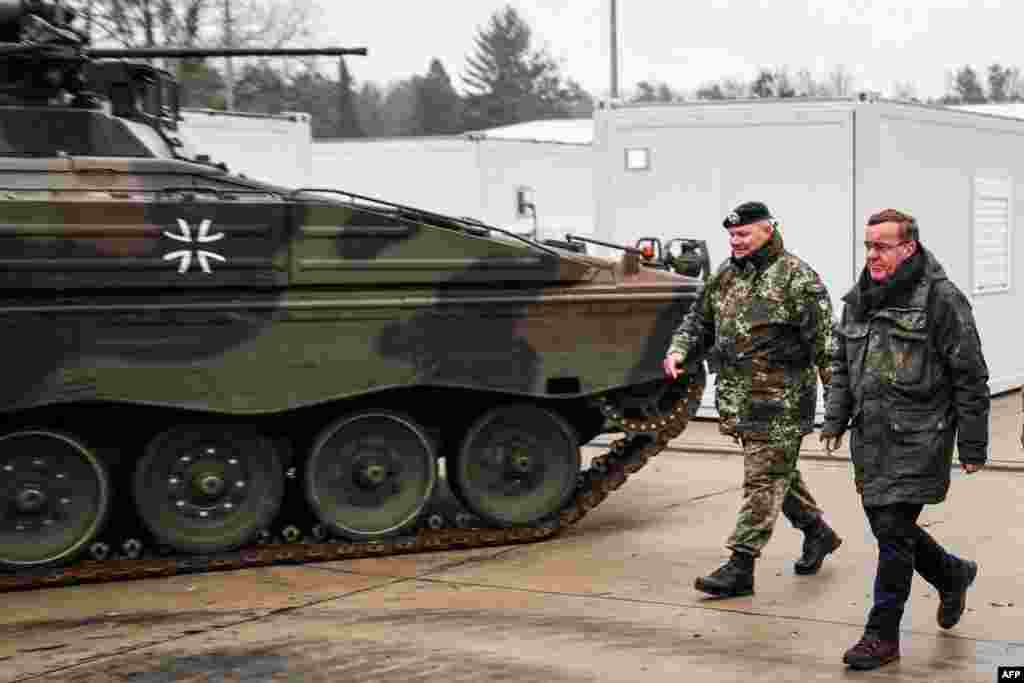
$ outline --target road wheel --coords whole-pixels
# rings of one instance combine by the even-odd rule
[[[326,427],[317,438],[306,465],[305,484],[307,499],[319,519],[335,533],[350,540],[371,540],[399,534],[413,525],[430,498],[436,482],[436,466],[435,446],[422,427],[407,416],[387,411],[369,411],[344,417]]]
[[[140,515],[157,540],[180,551],[199,554],[222,552],[245,544],[272,521],[279,511],[284,491],[283,467],[278,449],[270,439],[243,429],[228,426],[199,425],[176,427],[157,436],[148,444],[145,454],[136,467],[133,492]]]
[[[102,529],[110,509],[111,485],[106,467],[90,450],[72,436],[47,430],[26,430],[0,436],[0,565],[11,567],[46,566],[69,561],[90,544]]]
[[[471,511],[489,522],[502,526],[530,525],[558,512],[573,493],[581,462],[580,451],[574,430],[561,416],[530,404],[498,406],[480,417],[470,428],[463,440],[453,466],[449,465],[448,478],[454,492]]]

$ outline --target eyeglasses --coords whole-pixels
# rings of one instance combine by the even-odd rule
[[[866,241],[863,243],[866,251],[870,253],[873,249],[881,255],[886,255],[892,250],[904,244],[910,243],[908,239],[894,244],[890,244],[881,242],[876,242]]]

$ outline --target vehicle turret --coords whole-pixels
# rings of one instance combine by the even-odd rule
[[[174,48],[92,48],[87,35],[75,27],[76,11],[60,0],[0,0],[0,104],[87,108],[100,108],[108,104],[112,115],[174,130],[179,119],[179,84],[170,73],[147,62],[127,62],[123,60],[150,60],[160,58],[194,59],[216,57],[277,56],[326,56],[367,55],[367,48]]]

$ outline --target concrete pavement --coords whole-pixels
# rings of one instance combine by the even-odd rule
[[[916,577],[902,636],[903,660],[873,672],[849,672],[839,659],[859,636],[868,610],[876,549],[852,485],[849,462],[837,457],[805,460],[801,469],[844,543],[816,577],[796,576],[791,569],[803,537],[782,519],[757,569],[755,596],[715,601],[694,590],[693,578],[714,569],[728,555],[722,544],[731,529],[740,500],[742,460],[728,453],[672,445],[581,523],[556,539],[533,545],[249,570],[2,595],[0,619],[0,681],[131,681],[135,683],[182,681],[371,681],[381,683],[423,681],[532,681],[548,683],[587,681],[820,681],[861,680],[969,682],[994,682],[999,664],[1024,664],[1024,540],[1017,511],[1024,508],[1024,471],[993,468],[968,476],[955,469],[949,502],[926,508],[921,520],[949,550],[979,561],[980,572],[961,624],[947,633],[935,625],[936,594]],[[1012,463],[1021,457],[1001,434],[992,460]]]

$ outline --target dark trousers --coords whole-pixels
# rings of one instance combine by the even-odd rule
[[[873,533],[878,541],[879,555],[874,588],[874,604],[869,614],[866,631],[878,633],[883,639],[897,640],[905,604],[910,594],[912,578],[915,570],[939,592],[953,591],[961,587],[964,562],[948,553],[923,529],[916,522],[924,506],[922,504],[900,504],[864,508]]]

